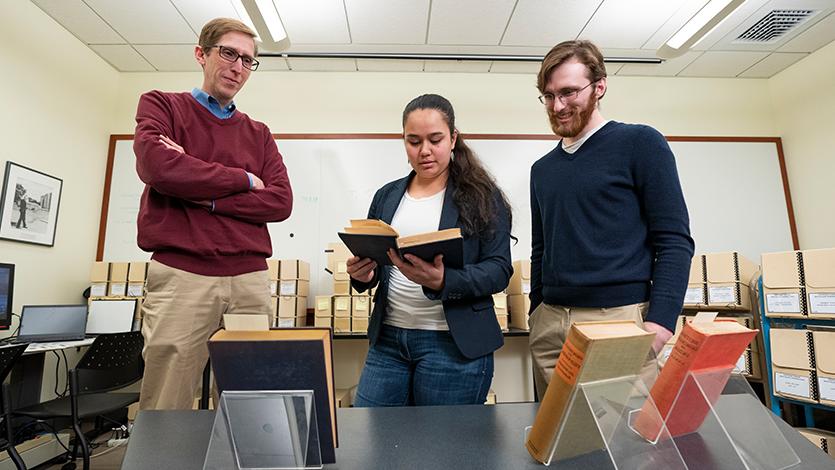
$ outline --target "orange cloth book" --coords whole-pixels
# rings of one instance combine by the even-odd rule
[[[652,410],[652,404],[647,400],[632,426],[646,439],[654,441],[659,435],[664,421],[671,436],[675,437],[696,431],[705,419],[711,405],[715,403],[725,386],[730,374],[738,360],[758,331],[747,328],[733,319],[717,319],[713,321],[700,321],[696,319],[686,323],[667,361],[650,391],[650,395],[661,417]],[[708,402],[702,396],[698,386],[692,380],[685,382],[689,372],[714,374],[710,380],[701,383]]]

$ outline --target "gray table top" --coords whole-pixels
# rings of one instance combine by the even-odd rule
[[[381,468],[416,469],[542,469],[541,465],[531,458],[523,445],[524,429],[533,422],[538,405],[534,403],[514,404],[426,407],[370,408],[340,408],[337,413],[339,442],[336,465],[326,465],[325,469],[371,469]],[[202,469],[214,417],[212,411],[143,411],[138,415],[122,467],[126,470]],[[812,469],[834,469],[835,461],[778,418],[774,417],[780,429],[802,460],[801,465],[793,468]],[[552,463],[553,468],[583,470],[613,468],[606,453],[599,451],[569,460]]]

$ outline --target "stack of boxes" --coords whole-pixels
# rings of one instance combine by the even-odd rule
[[[529,296],[531,287],[531,267],[530,260],[517,260],[513,262],[513,273],[507,290],[507,305],[509,305],[509,327],[522,330],[529,330],[528,321],[530,306],[530,300]]]
[[[353,333],[362,334],[367,333],[369,318],[373,309],[373,298],[376,288],[359,294],[351,287],[350,278],[347,272],[347,260],[353,256],[343,243],[330,243],[326,249],[328,269],[333,275],[333,296],[319,296],[316,300],[315,322],[316,326],[332,326],[335,334],[348,334]]]
[[[757,287],[753,284],[759,271],[759,267],[753,262],[734,251],[730,252],[701,254],[694,257],[691,264],[688,286],[685,296],[684,305],[685,309],[704,310],[743,311],[747,312],[751,310],[751,289]]]
[[[835,406],[835,330],[816,330],[773,328],[770,335],[771,345],[771,355],[774,390],[775,395],[799,401]]]
[[[275,326],[280,327],[301,327],[307,325],[307,298],[309,294],[310,272],[310,266],[308,262],[296,259],[287,259],[283,260],[269,260],[271,278],[277,262],[278,279],[271,279],[271,290],[275,286],[273,292],[278,295],[274,300],[276,305]]]
[[[835,319],[835,248],[824,249],[768,253],[762,255],[765,314],[770,317],[827,319]]]
[[[124,300],[137,299],[137,304],[135,318],[140,319],[141,305],[144,298],[147,269],[148,263],[143,261],[137,262],[112,262],[98,261],[92,263],[90,274],[90,292],[89,303],[112,300]]]

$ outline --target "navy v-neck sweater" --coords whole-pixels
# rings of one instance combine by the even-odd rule
[[[565,153],[561,144],[532,165],[530,178],[532,222],[531,312],[540,302],[563,306],[604,308],[651,301],[646,319],[672,330],[682,307],[694,246],[689,229],[689,219],[672,152],[663,136],[649,126],[609,122],[595,133],[573,154]]]

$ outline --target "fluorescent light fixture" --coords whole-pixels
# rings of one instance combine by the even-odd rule
[[[288,37],[283,26],[274,4],[272,0],[255,0],[255,3],[267,27],[273,42],[278,42]]]
[[[687,51],[706,36],[733,13],[746,0],[711,0],[700,10],[657,51],[657,55],[662,58],[669,59],[677,57]]]
[[[290,42],[275,6],[272,0],[232,0],[232,4],[242,21],[257,33],[256,40],[260,42],[259,49],[265,52],[279,52],[286,49],[290,46]]]

